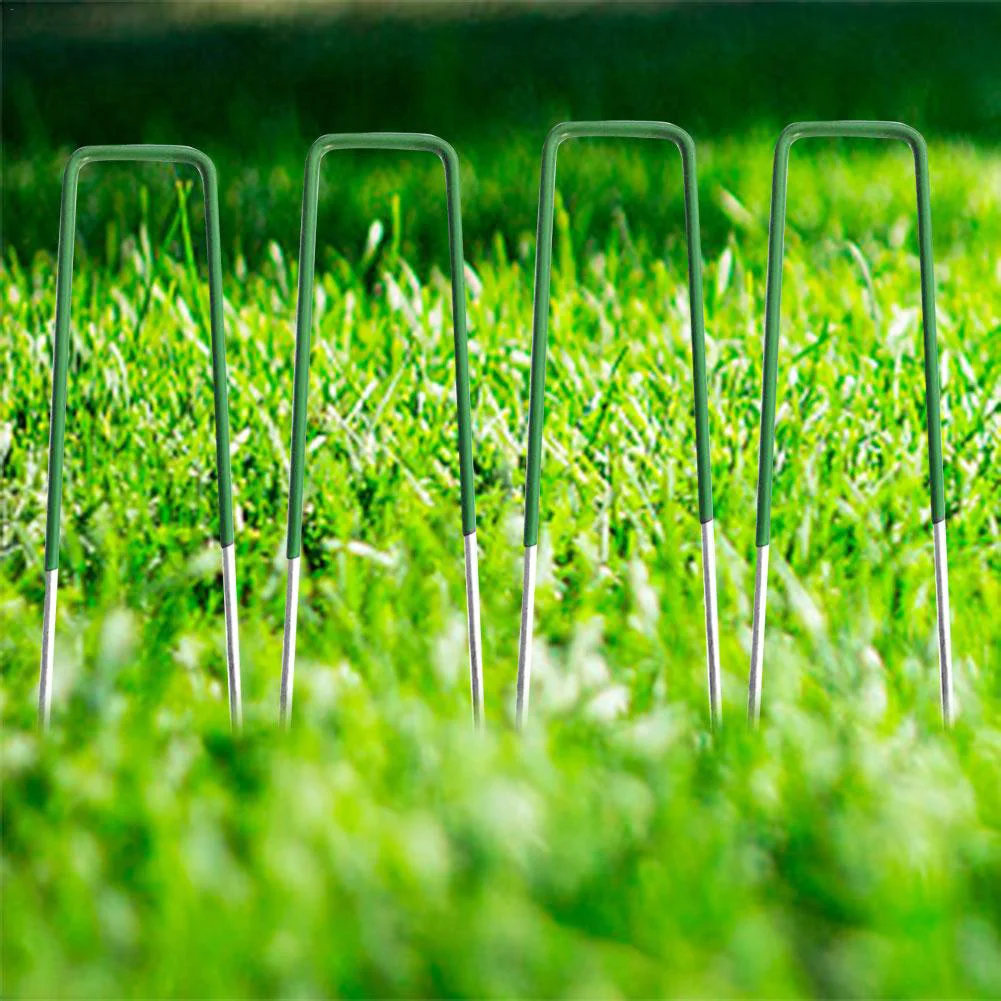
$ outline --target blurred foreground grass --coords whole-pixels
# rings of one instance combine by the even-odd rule
[[[611,166],[585,149],[569,151],[555,262],[532,727],[523,740],[511,731],[520,584],[520,521],[530,337],[532,240],[497,245],[468,263],[488,731],[470,730],[447,280],[424,257],[410,264],[388,199],[373,208],[383,222],[327,255],[316,298],[295,729],[276,732],[296,270],[287,250],[274,243],[260,266],[233,261],[226,302],[246,733],[227,732],[205,294],[173,224],[178,208],[154,197],[136,237],[110,227],[86,241],[76,282],[53,733],[40,741],[35,726],[54,272],[52,254],[3,261],[0,636],[3,667],[4,993],[9,996],[461,995],[998,995],[1001,991],[1001,560],[998,499],[1001,490],[1001,157],[967,146],[934,142],[931,150],[955,658],[961,722],[949,736],[939,730],[912,177],[905,153],[863,145],[796,150],[790,202],[763,729],[751,736],[742,721],[750,619],[769,143],[755,139],[701,145],[704,212],[728,221],[729,235],[708,254],[705,279],[725,703],[723,732],[707,730],[683,247],[677,211],[664,237],[635,236],[628,205],[680,186],[674,155],[659,176],[627,150]],[[600,242],[586,236],[590,191],[613,222]]]

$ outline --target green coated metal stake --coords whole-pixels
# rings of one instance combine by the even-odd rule
[[[289,499],[288,508],[287,553],[288,567],[279,716],[283,725],[289,725],[292,703],[301,548],[307,402],[320,169],[324,156],[331,151],[360,149],[429,152],[437,156],[444,166],[450,251],[459,456],[461,517],[464,542],[466,591],[473,724],[480,727],[483,713],[483,696],[480,637],[480,609],[476,537],[470,398],[468,363],[459,163],[453,146],[436,136],[418,133],[347,133],[322,136],[313,143],[306,160],[300,244]]]
[[[242,719],[230,459],[218,191],[215,167],[207,155],[191,147],[175,145],[112,145],[81,147],[70,156],[63,177],[57,274],[57,296],[50,429],[45,565],[46,581],[38,706],[41,725],[47,728],[51,710],[55,623],[59,557],[61,498],[65,431],[73,265],[78,183],[81,171],[87,164],[104,162],[178,163],[193,166],[199,173],[204,190],[207,238],[212,364],[215,404],[216,453],[220,534],[222,553],[229,705],[232,725],[238,729]]]
[[[791,147],[798,139],[821,137],[870,138],[905,141],[912,151],[915,164],[919,244],[931,506],[934,540],[941,711],[945,726],[951,726],[953,715],[951,645],[940,410],[928,157],[926,142],[918,131],[902,123],[874,121],[797,122],[783,130],[775,150],[768,253],[764,362],[758,472],[756,541],[757,552],[748,707],[749,721],[756,726],[760,713],[772,488],[776,394],[788,166]]]
[[[681,154],[685,200],[685,219],[687,244],[698,493],[702,539],[703,577],[707,648],[707,666],[711,721],[715,727],[721,722],[721,696],[708,410],[705,365],[701,255],[695,149],[691,135],[677,126],[663,122],[630,121],[560,123],[549,132],[543,147],[538,223],[530,397],[528,459],[525,497],[524,568],[516,710],[519,729],[525,726],[528,710],[532,656],[537,550],[539,529],[545,381],[557,154],[560,144],[569,139],[596,137],[666,140],[673,143]]]

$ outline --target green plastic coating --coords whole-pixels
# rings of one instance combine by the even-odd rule
[[[700,522],[705,523],[713,519],[708,412],[705,361],[701,255],[695,145],[690,135],[678,126],[663,122],[631,121],[564,122],[554,127],[546,137],[543,148],[538,223],[530,394],[528,459],[525,499],[524,546],[531,547],[538,543],[545,384],[557,152],[561,143],[568,139],[599,137],[666,140],[674,143],[681,155],[683,174],[689,289],[699,510]]]
[[[90,163],[111,162],[178,163],[192,166],[199,172],[204,192],[207,239],[212,365],[215,405],[216,453],[221,546],[226,547],[234,542],[230,460],[220,232],[217,176],[213,163],[205,153],[191,147],[176,145],[111,145],[81,147],[70,156],[63,177],[57,271],[57,291],[52,395],[50,419],[49,469],[45,563],[46,571],[58,569],[70,329],[72,281],[78,182],[82,169]]]
[[[904,141],[913,151],[916,182],[926,397],[926,418],[929,459],[932,521],[937,524],[945,518],[944,480],[941,441],[940,396],[936,334],[935,296],[927,142],[917,130],[903,123],[875,121],[796,122],[784,129],[776,145],[774,161],[767,271],[764,365],[760,431],[757,503],[756,546],[769,545],[774,448],[777,369],[779,340],[788,166],[791,146],[799,139],[820,137],[845,138],[872,138]]]
[[[323,135],[312,144],[306,160],[300,243],[289,498],[287,555],[289,559],[299,558],[301,550],[308,384],[320,169],[324,156],[330,151],[367,149],[430,152],[438,156],[444,166],[449,234],[459,454],[462,531],[464,536],[475,532],[475,512],[463,255],[459,166],[456,152],[449,143],[433,135],[417,133],[347,133]]]

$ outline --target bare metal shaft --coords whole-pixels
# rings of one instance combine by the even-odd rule
[[[483,722],[484,706],[484,699],[481,657],[481,625],[476,531],[464,536],[466,598],[472,711],[474,726],[480,728]]]
[[[523,729],[527,721],[531,676],[534,619],[534,601],[536,582],[537,546],[533,545],[525,548],[524,559],[523,591],[517,686],[516,719],[518,728]]]
[[[42,643],[38,697],[38,710],[39,722],[43,730],[49,727],[52,695],[55,629],[58,583],[58,568],[45,572],[45,592],[43,616]]]
[[[716,567],[714,536],[714,519],[701,524],[702,544],[702,555],[707,661],[708,686],[711,724],[715,730],[722,724],[722,701],[717,600]]]
[[[300,570],[300,556],[287,560],[287,582],[282,657],[282,667],[280,697],[280,722],[283,727],[290,726],[293,690],[296,646],[297,613]]]
[[[933,524],[938,643],[939,651],[941,706],[943,722],[946,727],[951,727],[954,719],[950,611],[946,533],[946,525],[944,520]]]
[[[751,727],[756,727],[759,721],[762,683],[763,653],[765,626],[767,591],[769,545],[757,547],[752,634],[752,643],[748,699],[748,720]]]
[[[242,706],[239,645],[238,636],[238,605],[236,593],[235,550],[234,543],[222,548],[224,604],[229,704],[231,723],[234,730],[239,731],[242,726]]]

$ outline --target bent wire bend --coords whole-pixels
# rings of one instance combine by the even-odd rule
[[[56,310],[50,438],[45,557],[46,587],[39,692],[39,716],[44,727],[48,725],[51,707],[55,616],[58,573],[72,286],[78,181],[84,166],[101,162],[177,163],[190,165],[198,171],[204,191],[210,309],[210,326],[215,418],[219,522],[222,553],[230,718],[237,729],[242,720],[234,551],[234,527],[230,459],[218,189],[215,165],[203,151],[183,145],[104,145],[81,147],[71,155],[65,169],[62,190],[57,275]]]
[[[307,404],[320,171],[324,156],[335,150],[376,150],[430,152],[440,159],[444,168],[449,236],[458,430],[461,518],[464,546],[471,689],[474,724],[480,725],[483,711],[482,672],[480,650],[480,621],[471,424],[459,165],[455,149],[443,139],[428,133],[335,133],[319,137],[312,145],[306,159],[299,256],[294,382],[287,539],[288,570],[279,715],[283,724],[289,723],[293,690],[298,594],[301,550]]]
[[[597,137],[665,140],[673,143],[680,151],[683,173],[690,309],[699,511],[702,528],[703,573],[707,642],[707,664],[711,719],[715,725],[721,719],[721,703],[716,596],[711,473],[705,362],[700,230],[694,141],[686,131],[671,123],[651,121],[562,122],[548,133],[543,148],[538,221],[530,393],[529,434],[525,500],[523,593],[516,708],[518,726],[524,726],[528,713],[532,652],[536,563],[539,527],[545,384],[557,152],[560,145],[568,139]]]
[[[930,491],[935,557],[941,707],[944,724],[951,725],[953,716],[951,648],[945,527],[945,509],[938,366],[928,157],[926,141],[918,131],[904,123],[880,121],[797,122],[783,129],[775,148],[769,230],[764,355],[756,519],[756,574],[748,700],[749,721],[756,725],[760,713],[774,450],[777,370],[780,324],[788,168],[791,146],[800,139],[822,137],[887,139],[906,142],[913,154],[915,170],[920,265]]]

